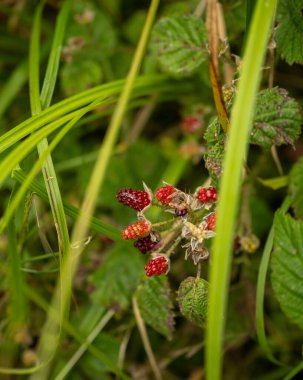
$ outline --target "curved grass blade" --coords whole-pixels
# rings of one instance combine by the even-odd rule
[[[41,153],[40,157],[33,166],[17,193],[11,201],[10,207],[6,209],[5,213],[0,222],[0,233],[2,232],[13,215],[16,209],[26,192],[31,182],[32,182],[47,158],[63,138],[85,113],[89,111],[91,107],[89,105],[80,112],[58,133],[50,145],[47,144],[47,149]],[[62,253],[59,249],[59,254],[60,253],[66,254],[69,249],[69,239],[65,216],[62,199],[59,192],[59,201],[57,200],[58,195],[53,193],[53,188],[49,186],[50,180],[45,181],[48,194],[48,201],[50,201],[54,208],[55,213],[54,215],[59,241],[59,248],[62,241]]]
[[[89,223],[90,217],[93,212],[98,193],[104,180],[107,166],[115,143],[117,139],[120,126],[127,108],[128,103],[131,98],[131,92],[142,61],[149,34],[152,26],[158,4],[158,0],[152,0],[145,24],[125,85],[106,134],[95,166],[82,205],[79,218],[74,228],[71,241],[76,242],[82,241],[85,237]],[[39,357],[42,362],[46,361],[56,350],[58,343],[58,328],[61,326],[69,307],[71,296],[71,290],[73,277],[79,261],[80,256],[83,250],[84,246],[78,244],[64,257],[62,257],[62,278],[64,278],[64,287],[61,287],[61,282],[58,283],[52,301],[52,306],[56,313],[60,313],[60,319],[59,323],[52,315],[48,315],[48,318],[43,328],[42,337],[39,346]],[[31,380],[46,380],[50,369],[48,365],[38,372],[31,376]]]
[[[11,146],[25,137],[48,123],[52,122],[65,115],[91,103],[99,99],[107,100],[109,104],[117,102],[113,97],[118,95],[121,91],[126,80],[118,80],[118,81],[107,83],[85,91],[70,97],[51,106],[44,110],[39,114],[28,119],[18,125],[0,137],[0,153],[4,151]],[[148,95],[155,92],[159,93],[164,92],[169,92],[176,93],[176,86],[179,91],[186,90],[186,84],[182,83],[182,86],[162,75],[148,75],[146,76],[138,77],[135,82],[132,97]]]
[[[71,0],[66,0],[63,4],[56,23],[54,38],[42,89],[40,97],[39,83],[40,37],[40,29],[42,13],[44,2],[40,2],[35,15],[30,47],[30,55],[29,62],[30,72],[29,74],[31,110],[33,115],[39,114],[42,109],[49,107],[55,86],[57,77],[62,43],[64,38],[65,28],[71,6]],[[67,254],[69,250],[69,234],[58,183],[52,159],[48,145],[46,137],[38,143],[37,147],[42,166],[41,166],[55,225],[57,231],[59,251],[63,254]],[[32,171],[32,176],[27,179],[27,184],[34,177],[35,173],[40,167],[35,165],[36,169]],[[24,183],[18,195],[20,200],[21,193],[26,191],[26,187]],[[71,121],[66,129],[65,134],[75,124]],[[49,154],[44,154],[49,150]]]
[[[258,339],[260,346],[264,352],[268,360],[278,365],[284,365],[274,357],[270,348],[268,341],[266,337],[264,321],[264,301],[265,293],[266,277],[268,270],[270,260],[270,256],[272,251],[274,234],[274,228],[272,227],[269,233],[264,249],[260,264],[257,283],[256,300],[256,330]],[[290,207],[291,201],[289,197],[286,197],[281,207],[281,211],[285,213],[288,209]]]

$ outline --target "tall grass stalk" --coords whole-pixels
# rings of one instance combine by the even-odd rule
[[[61,287],[61,281],[57,285],[52,303],[53,309],[58,312],[61,316],[59,324],[52,314],[49,314],[45,325],[43,329],[39,349],[39,355],[40,361],[47,364],[39,371],[32,376],[30,380],[46,380],[50,369],[51,359],[55,353],[58,343],[58,329],[62,324],[70,302],[73,277],[79,261],[80,256],[84,248],[82,242],[86,235],[89,224],[90,217],[94,210],[96,200],[101,187],[104,181],[106,171],[118,134],[131,94],[143,57],[152,25],[154,20],[158,4],[158,0],[152,0],[146,20],[135,55],[120,98],[114,112],[109,126],[100,150],[99,155],[86,191],[84,200],[81,207],[80,216],[73,230],[71,242],[74,248],[69,250],[68,254],[62,258],[62,269],[61,274],[64,279],[64,287]]]
[[[276,5],[276,0],[259,0],[256,6],[248,37],[238,89],[231,115],[231,129],[229,133],[227,147],[224,162],[224,168],[220,188],[216,234],[214,241],[210,272],[210,290],[209,295],[208,318],[206,326],[206,379],[211,380],[218,380],[222,378],[224,329],[226,320],[226,312],[228,296],[230,268],[231,264],[233,235],[242,179],[243,165],[246,155],[256,96],[260,81],[261,71],[267,44],[269,32]]]

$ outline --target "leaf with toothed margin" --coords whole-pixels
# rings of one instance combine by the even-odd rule
[[[97,289],[91,294],[91,300],[100,307],[111,308],[118,310],[125,310],[129,307],[134,289],[136,289],[143,271],[144,262],[142,258],[133,247],[122,243],[120,244],[116,244],[108,253],[101,266],[95,270],[90,279],[91,285]]]
[[[208,282],[200,278],[189,277],[180,283],[178,294],[178,300],[181,313],[189,320],[194,323],[203,328],[205,324],[207,316],[208,294]]]
[[[167,339],[171,339],[174,328],[174,320],[173,305],[171,299],[171,292],[169,286],[168,281],[166,276],[160,276],[158,277],[145,277],[139,285],[135,294],[143,320],[155,330],[166,337]]]
[[[276,296],[284,313],[303,330],[303,223],[294,219],[290,216],[278,211],[274,220],[274,248],[272,256],[271,269],[271,281]]]
[[[206,169],[208,170],[214,186],[217,186],[220,177],[222,172],[222,168],[225,145],[225,135],[223,131],[217,117],[207,128],[204,137],[206,141],[207,148],[206,152],[204,156],[205,164]]]
[[[280,0],[277,13],[277,17],[278,25],[275,36],[278,51],[288,64],[298,63],[303,64],[303,0]]]
[[[257,96],[255,109],[255,113],[253,121],[253,125],[250,138],[250,143],[259,145],[265,148],[269,148],[273,145],[278,146],[284,144],[288,144],[293,145],[295,140],[299,137],[302,123],[302,116],[299,104],[292,98],[288,96],[288,92],[284,88],[275,87],[273,88],[260,91]]]
[[[208,53],[206,45],[207,41],[207,36],[205,24],[201,19],[193,15],[175,15],[160,19],[152,31],[151,44],[152,49],[157,57],[162,70],[177,77],[182,77],[191,75],[208,57]]]

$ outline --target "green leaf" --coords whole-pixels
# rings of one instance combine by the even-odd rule
[[[289,318],[303,329],[303,222],[294,220],[290,215],[284,215],[281,211],[277,211],[274,221],[274,250],[272,258],[271,267],[272,271],[271,276],[272,285],[276,296],[280,304],[283,311]]]
[[[251,143],[259,145],[265,148],[269,148],[273,145],[277,145],[288,144],[293,145],[294,141],[299,137],[302,120],[301,110],[298,103],[292,98],[288,96],[288,92],[284,89],[276,87],[271,89],[266,89],[259,92],[256,101],[256,111],[254,116],[253,127],[251,133]]]
[[[293,167],[289,175],[289,191],[292,201],[292,205],[295,213],[298,218],[303,218],[303,159],[301,158]]]
[[[209,171],[209,174],[212,179],[214,184],[216,185],[220,176],[222,172],[222,165],[224,153],[225,145],[225,135],[223,131],[217,118],[208,126],[204,136],[207,146],[207,150],[204,156],[206,169]]]
[[[144,265],[142,257],[134,248],[126,243],[121,244],[116,244],[114,248],[110,251],[103,264],[92,276],[92,284],[96,287],[96,291],[92,295],[93,302],[98,302],[100,306],[103,306],[107,308],[113,307],[125,310],[129,307],[133,291],[137,288],[140,278],[144,271],[143,269]]]
[[[202,279],[193,277],[189,277],[181,282],[178,292],[178,300],[181,313],[188,319],[192,322],[196,324],[201,327],[205,327],[205,325],[207,314],[207,310],[208,282]]]
[[[194,15],[173,15],[175,16],[162,18],[155,26],[152,33],[152,48],[158,57],[161,68],[166,72],[180,77],[189,75],[199,67],[203,61],[207,60],[208,54],[206,46],[207,39],[206,28],[204,22]]]
[[[280,0],[277,14],[278,26],[276,33],[277,50],[286,61],[290,65],[294,63],[303,63],[303,15],[302,11],[303,5],[303,0]]]
[[[170,339],[172,338],[172,332],[174,328],[174,315],[172,309],[173,307],[171,299],[171,292],[169,286],[168,281],[166,276],[162,276],[158,277],[145,277],[144,279],[137,289],[136,294],[139,307],[143,320],[155,330]]]
[[[83,57],[77,56],[70,62],[66,63],[63,67],[61,71],[61,86],[66,95],[70,96],[71,95],[79,93],[79,92],[97,85],[101,83],[103,78],[103,73],[99,63],[96,60],[90,59],[83,60]],[[75,77],[77,79],[75,82]]]

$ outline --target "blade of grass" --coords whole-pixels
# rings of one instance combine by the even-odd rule
[[[83,116],[90,110],[91,106],[89,106],[78,112],[77,116],[72,119],[65,127],[60,130],[49,146],[47,143],[47,149],[40,154],[39,158],[34,164],[17,193],[11,201],[10,206],[6,210],[0,221],[0,235],[13,215],[17,207],[24,196],[31,183],[51,153],[63,138],[78,121]],[[52,186],[50,189],[49,183],[53,181],[45,181],[48,195],[48,200],[53,206],[55,211],[54,218],[59,240],[59,249],[62,242],[62,252],[60,249],[59,252],[65,254],[69,251],[69,239],[63,204],[60,194],[54,193]],[[60,201],[57,200],[59,196]]]
[[[15,220],[11,220],[7,226],[8,246],[7,284],[7,290],[9,294],[9,305],[8,309],[9,317],[8,319],[12,333],[15,334],[19,330],[24,329],[26,325],[28,315],[27,314],[28,309],[26,299],[23,293],[24,283],[24,277],[21,268],[20,252],[18,248],[15,226]],[[11,195],[11,199],[13,198],[17,188],[15,183]],[[10,209],[10,201],[7,208]]]
[[[118,241],[122,239],[120,231],[114,227],[111,226],[94,217],[91,217],[89,227],[97,233],[103,234],[113,240]],[[43,201],[48,201],[48,196],[45,187],[36,180],[33,180],[29,186],[29,190],[37,194]],[[66,214],[75,220],[79,217],[80,211],[74,206],[63,203],[64,210]],[[12,178],[16,180],[20,183],[22,183],[27,179],[27,174],[21,169],[15,169],[12,173]]]
[[[106,169],[115,143],[117,139],[120,126],[123,119],[135,80],[140,67],[150,31],[152,26],[158,4],[158,0],[152,0],[151,4],[130,71],[127,77],[126,82],[116,108],[112,117],[111,122],[106,134],[86,192],[84,200],[81,207],[80,216],[73,230],[71,243],[82,242],[86,234],[90,217],[93,212],[97,196],[104,181]],[[78,244],[69,254],[62,258],[62,277],[65,281],[64,288],[61,288],[61,283],[57,284],[52,303],[55,312],[65,311],[59,315],[62,315],[59,322],[50,314],[43,328],[42,337],[39,346],[39,358],[43,362],[53,355],[58,345],[58,326],[62,325],[62,319],[65,315],[69,305],[71,296],[72,281],[81,253],[84,248],[83,245]],[[50,367],[50,363],[32,376],[30,380],[47,380]]]
[[[119,80],[90,89],[59,102],[44,110],[39,114],[28,119],[18,125],[0,137],[0,153],[4,151],[28,135],[50,122],[52,122],[65,115],[91,103],[99,99],[103,99],[106,104],[114,104],[117,100],[113,97],[120,93],[123,87],[125,80]],[[169,92],[173,93],[185,91],[190,87],[183,83],[182,86],[176,82],[169,80],[164,76],[160,75],[149,75],[137,78],[132,95],[133,98],[150,94],[155,92],[159,93]]]
[[[65,378],[88,348],[88,347],[95,339],[109,321],[113,316],[116,313],[112,310],[109,310],[101,319],[94,329],[92,331],[87,337],[86,339],[70,359],[56,376],[53,380],[64,380]]]
[[[303,371],[303,361],[301,361],[297,366],[290,371],[288,375],[283,378],[283,380],[289,380],[293,379],[296,375],[302,371]]]
[[[71,0],[66,0],[63,4],[56,22],[55,33],[52,46],[42,90],[40,97],[39,80],[40,42],[40,31],[42,12],[44,6],[44,2],[40,3],[35,14],[30,47],[29,65],[30,69],[29,75],[31,111],[33,115],[39,114],[42,109],[49,107],[57,78],[61,48],[63,41],[66,26],[71,6]],[[69,234],[58,183],[51,155],[48,146],[47,138],[45,138],[38,143],[37,148],[42,166],[41,166],[55,225],[57,230],[59,250],[63,254],[67,254],[69,250]],[[64,129],[65,134],[75,124],[74,119]],[[33,179],[36,173],[33,169],[31,178]],[[26,188],[23,183],[23,191],[25,192]],[[36,171],[40,168],[35,164]],[[46,156],[45,152],[49,152]]]
[[[209,294],[208,317],[206,327],[206,378],[210,380],[217,380],[221,379],[223,359],[223,342],[228,294],[231,259],[231,252],[237,207],[240,193],[241,181],[241,174],[246,153],[254,108],[256,94],[259,84],[262,65],[272,19],[275,10],[276,0],[259,0],[256,7],[248,38],[238,90],[231,115],[231,125],[224,163],[224,167],[219,198],[216,236],[214,240],[210,273],[210,289]]]
[[[114,362],[103,352],[97,347],[91,343],[87,346],[87,350],[99,360],[107,366],[111,371],[124,380],[131,380],[128,376],[124,374],[120,368],[116,366]],[[32,288],[26,286],[25,291],[28,298],[42,309],[47,312],[51,310],[55,319],[59,320],[59,316],[43,298]],[[76,328],[68,321],[64,319],[63,327],[68,334],[81,344],[85,342],[86,338],[80,333],[78,327]]]
[[[7,108],[14,99],[26,81],[28,76],[28,67],[27,62],[21,62],[15,69],[5,84],[2,88],[0,94],[0,120]]]
[[[269,233],[264,249],[259,268],[258,278],[257,282],[256,301],[256,312],[255,316],[256,320],[256,330],[259,343],[261,348],[265,354],[268,360],[278,365],[284,365],[274,357],[270,348],[266,335],[265,331],[264,316],[264,301],[265,293],[266,277],[268,270],[273,243],[274,233],[274,228],[272,227]],[[281,207],[281,211],[286,212],[291,205],[291,201],[290,197],[286,197]]]

